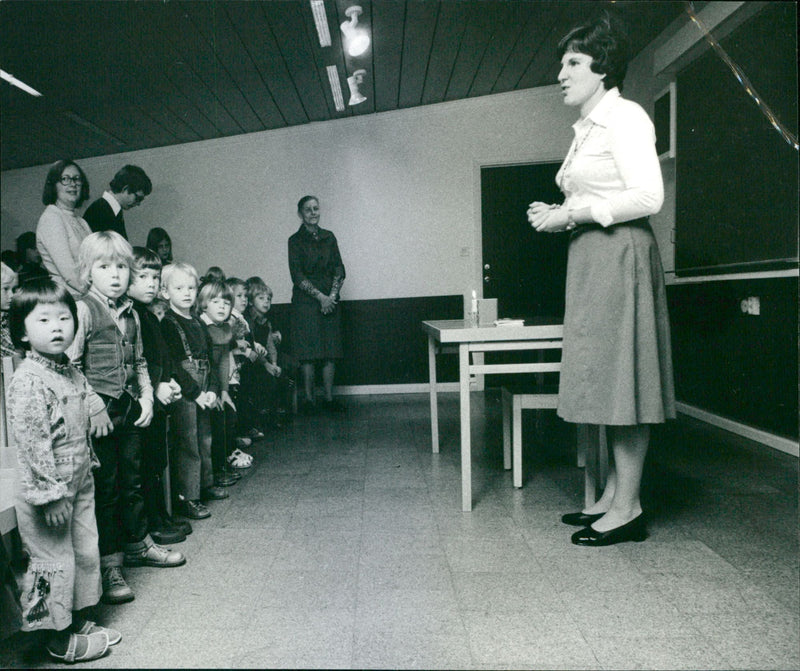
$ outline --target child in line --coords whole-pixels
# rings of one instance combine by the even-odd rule
[[[78,324],[73,342],[67,351],[71,361],[83,371],[93,388],[103,400],[115,429],[108,435],[99,434],[94,444],[101,466],[95,473],[96,507],[103,584],[103,601],[113,604],[131,601],[135,595],[124,579],[121,566],[175,567],[186,563],[183,554],[155,544],[149,534],[141,483],[142,429],[150,424],[153,412],[153,391],[143,353],[140,324],[131,300],[124,295],[128,288],[132,255],[131,245],[115,231],[91,233],[83,240],[79,249],[79,272],[81,281],[90,287],[78,303]]]
[[[162,267],[172,263],[173,262],[171,238],[164,228],[159,227],[155,227],[150,229],[147,236],[145,247],[156,253],[162,261]]]
[[[31,279],[39,277],[50,277],[49,273],[42,264],[41,256],[36,245],[36,234],[32,231],[27,231],[16,238],[16,247],[17,259],[19,266],[18,271],[20,285]]]
[[[16,355],[15,349],[10,334],[8,319],[9,311],[13,296],[17,290],[18,286],[18,275],[13,269],[4,263],[0,262],[0,348],[3,357],[12,357]]]
[[[200,284],[201,288],[205,284],[212,282],[225,282],[226,278],[224,271],[219,266],[210,266],[205,274],[200,279]]]
[[[235,450],[236,422],[236,407],[229,393],[232,357],[232,351],[236,346],[232,338],[232,328],[228,322],[232,305],[232,294],[224,282],[212,281],[201,286],[198,299],[198,311],[212,341],[211,366],[218,371],[220,382],[220,393],[214,410],[211,414],[212,442],[212,463],[215,485],[225,487],[235,484],[241,476],[228,467],[228,457]]]
[[[234,362],[229,389],[232,398],[237,407],[237,429],[236,448],[228,460],[237,468],[246,468],[252,465],[252,456],[244,452],[241,448],[250,446],[252,439],[261,439],[265,435],[256,427],[249,411],[251,404],[241,395],[243,368],[247,363],[254,364],[259,357],[266,354],[265,348],[253,341],[249,325],[244,316],[247,305],[247,295],[245,281],[236,277],[226,279],[226,284],[231,291],[233,298],[233,303],[229,320],[232,330],[232,336],[236,347],[233,352]]]
[[[87,661],[104,656],[109,646],[119,643],[122,634],[82,618],[78,612],[97,605],[102,592],[92,469],[99,466],[88,437],[112,428],[102,400],[92,389],[84,376],[71,364],[64,352],[72,342],[78,318],[74,297],[48,277],[29,280],[10,306],[10,330],[14,345],[27,353],[12,377],[7,403],[10,432],[17,450],[18,474],[15,502],[17,525],[28,565],[19,582],[21,592],[22,628],[24,632],[51,631],[45,646],[50,656],[68,663]]]
[[[228,494],[214,483],[211,456],[211,443],[210,410],[215,406],[219,387],[218,373],[210,366],[211,344],[210,337],[200,321],[192,313],[198,292],[198,276],[195,268],[186,263],[174,263],[163,268],[161,290],[171,307],[160,324],[172,364],[172,369],[183,396],[173,404],[169,434],[171,479],[176,512],[191,519],[205,519],[212,515],[205,505],[206,501],[228,498]]]
[[[181,389],[173,377],[169,354],[161,332],[160,320],[149,308],[160,288],[161,260],[155,252],[143,247],[134,247],[130,283],[127,293],[140,320],[143,349],[155,397],[153,420],[144,432],[142,471],[142,489],[150,536],[159,544],[179,543],[186,539],[186,535],[192,531],[190,523],[186,521],[179,523],[171,518],[167,510],[162,475],[168,464],[167,445],[167,417],[169,404],[181,397]]]
[[[266,413],[265,422],[280,429],[288,415],[287,410],[293,382],[284,373],[278,362],[278,352],[277,347],[281,340],[281,333],[273,330],[267,314],[271,308],[272,290],[260,277],[252,277],[247,280],[248,306],[245,315],[255,342],[260,343],[266,350],[266,355],[260,360],[268,376],[261,378],[263,386],[264,409]]]

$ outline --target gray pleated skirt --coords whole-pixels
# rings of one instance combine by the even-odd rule
[[[646,219],[603,227],[596,225],[580,227],[573,232],[569,247],[562,361],[557,413],[569,422],[607,425],[627,425],[660,423],[675,416],[675,404],[669,321],[663,270],[656,240]]]

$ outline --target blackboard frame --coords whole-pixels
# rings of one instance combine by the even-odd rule
[[[798,267],[798,154],[771,125],[759,107],[714,50],[708,50],[677,73],[677,131],[675,237],[675,271],[678,276],[764,271]],[[757,13],[719,41],[723,48],[750,78],[761,97],[796,135],[797,131],[796,4],[792,3],[768,3]]]

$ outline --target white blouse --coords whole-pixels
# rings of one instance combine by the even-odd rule
[[[663,183],[660,166],[655,148],[655,133],[653,124],[641,106],[620,96],[617,87],[608,90],[588,116],[572,125],[576,136],[556,177],[556,182],[567,197],[563,206],[573,209],[589,207],[594,221],[604,226],[648,216],[659,211],[663,202]]]

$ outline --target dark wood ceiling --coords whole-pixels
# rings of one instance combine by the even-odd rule
[[[0,145],[2,170],[41,164],[65,157],[80,158],[209,139],[540,86],[554,83],[558,68],[554,46],[567,29],[605,6],[612,6],[626,19],[636,53],[685,10],[683,2],[552,2],[525,0],[324,0],[333,46],[320,48],[309,0],[57,1],[7,0],[0,2],[0,67],[44,94],[37,99],[4,82],[0,82]],[[351,3],[363,6],[360,22],[371,33],[372,45],[364,55],[354,59],[345,53],[339,28]],[[364,103],[336,112],[325,69],[335,64],[347,103],[347,76],[360,67],[368,72],[360,89],[368,97]]]

